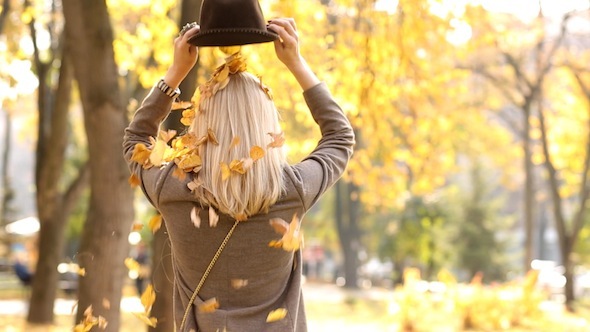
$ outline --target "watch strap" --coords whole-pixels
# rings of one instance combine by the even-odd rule
[[[161,80],[159,80],[156,86],[157,88],[165,94],[172,98],[175,98],[179,96],[181,92],[179,88],[174,89],[172,88],[167,84],[165,82],[162,78]]]

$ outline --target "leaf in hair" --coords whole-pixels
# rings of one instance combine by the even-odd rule
[[[231,173],[229,166],[224,162],[221,162],[220,165],[222,180],[223,181],[227,180],[230,177]]]
[[[264,149],[259,146],[253,146],[250,150],[250,157],[255,161],[264,157],[265,153]]]
[[[240,143],[240,138],[239,136],[235,136],[232,140],[232,141],[229,147],[230,150],[235,147]]]
[[[219,143],[217,139],[215,134],[211,128],[208,128],[207,133],[208,141],[214,144],[215,145],[219,145]]]
[[[229,169],[234,172],[241,174],[245,174],[246,170],[245,168],[244,170],[244,165],[243,160],[232,160],[229,165]]]

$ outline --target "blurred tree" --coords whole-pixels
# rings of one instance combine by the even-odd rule
[[[588,56],[587,49],[581,56],[570,47],[570,53],[566,53],[569,70],[564,69],[558,70],[555,77],[561,77],[560,82],[569,83],[571,88],[566,92],[554,90],[550,84],[546,85],[546,95],[551,96],[539,104],[539,127],[543,161],[547,174],[555,224],[558,234],[561,262],[564,267],[564,275],[567,281],[565,287],[566,305],[570,310],[574,310],[575,291],[575,265],[579,262],[575,250],[583,229],[588,223],[588,201],[590,197],[590,72],[583,66]],[[565,30],[565,19],[561,29]]]
[[[499,210],[503,203],[491,193],[489,170],[486,171],[481,162],[476,160],[472,165],[469,181],[471,193],[469,198],[459,198],[460,202],[453,202],[460,210],[457,223],[455,227],[455,236],[452,240],[455,245],[454,249],[457,253],[457,269],[468,271],[467,280],[470,280],[479,273],[483,273],[483,279],[488,282],[495,281],[502,281],[506,279],[506,275],[510,268],[507,246],[510,240],[507,236],[510,225],[509,219],[503,216]]]
[[[75,0],[63,0],[66,42],[76,46],[69,49],[84,111],[90,164],[90,202],[87,219],[82,236],[80,252],[78,256],[80,264],[86,271],[85,277],[80,279],[79,288],[79,301],[76,321],[82,320],[87,307],[92,305],[95,314],[103,316],[108,322],[107,331],[118,331],[120,323],[119,311],[123,284],[126,275],[124,261],[128,254],[128,236],[133,218],[133,194],[127,182],[128,171],[122,155],[122,146],[123,132],[127,122],[119,88],[117,66],[114,59],[113,42],[113,33],[109,15],[105,1],[82,2]]]
[[[63,21],[59,14],[59,8],[56,2],[50,2],[48,12],[44,12],[42,4],[24,0],[18,12],[22,21],[18,22],[21,28],[28,27],[33,49],[32,57],[34,70],[39,82],[37,100],[38,122],[35,175],[37,212],[41,228],[39,234],[38,250],[39,254],[32,286],[31,297],[27,321],[37,323],[53,323],[54,312],[53,308],[57,290],[58,276],[57,266],[63,257],[64,246],[63,233],[70,213],[85,186],[88,170],[83,166],[75,170],[74,176],[64,171],[69,138],[69,128],[68,112],[71,92],[71,69],[68,62],[61,32]],[[38,40],[41,35],[48,36],[48,48],[40,49]],[[14,32],[23,31],[13,27]],[[19,33],[16,38],[24,38]],[[16,52],[15,57],[23,56]]]

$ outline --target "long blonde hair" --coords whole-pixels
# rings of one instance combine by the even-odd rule
[[[199,197],[204,203],[216,207],[220,212],[228,214],[238,219],[267,211],[279,198],[283,191],[283,169],[287,163],[284,151],[281,147],[266,148],[272,139],[270,133],[280,133],[279,115],[273,102],[261,88],[261,83],[258,78],[247,72],[240,72],[232,75],[226,87],[202,101],[192,125],[189,130],[197,137],[203,137],[211,131],[216,137],[218,144],[207,143],[200,146],[199,151],[203,164],[198,176],[202,185]],[[229,165],[232,161],[250,157],[250,149],[255,146],[263,148],[264,156],[256,161],[244,174],[233,173],[227,178],[223,179],[221,164]]]

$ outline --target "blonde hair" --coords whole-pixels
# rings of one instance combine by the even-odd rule
[[[201,101],[199,109],[189,130],[197,137],[208,135],[209,129],[213,132],[219,144],[208,143],[200,146],[199,151],[203,164],[198,176],[202,184],[202,189],[196,192],[203,203],[214,206],[221,212],[234,216],[249,216],[262,212],[266,213],[271,205],[278,200],[284,189],[282,173],[287,163],[285,154],[282,148],[266,148],[271,141],[270,133],[280,133],[279,115],[273,102],[261,88],[261,84],[258,78],[247,72],[241,72],[231,75],[227,86],[213,95]],[[255,161],[251,168],[243,174],[231,173],[230,178],[222,179],[221,163],[228,165],[233,161],[249,157],[250,150],[254,145],[264,149],[265,156]],[[238,139],[238,144],[233,146]]]

